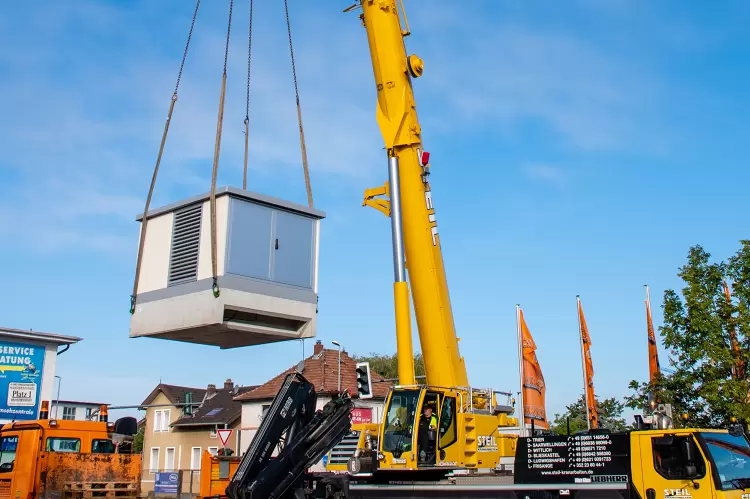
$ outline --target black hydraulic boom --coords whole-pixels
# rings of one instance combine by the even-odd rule
[[[239,465],[226,490],[229,499],[273,499],[305,497],[304,488],[306,470],[317,462],[341,440],[351,429],[350,413],[354,405],[347,391],[330,401],[321,410],[315,411],[317,399],[313,384],[308,381],[299,373],[295,372],[287,376]],[[280,446],[278,454],[272,458],[273,450]]]

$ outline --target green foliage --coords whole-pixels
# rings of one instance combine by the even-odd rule
[[[570,435],[588,428],[586,413],[586,406],[584,394],[573,404],[567,406],[564,414],[555,414],[554,419],[550,423],[550,430],[559,435],[568,435],[568,420],[570,427]],[[626,429],[627,425],[622,415],[625,405],[613,397],[601,401],[597,399],[598,412],[599,418],[599,427],[608,429],[612,431],[621,431]]]
[[[663,372],[652,385],[634,380],[629,385],[634,392],[627,400],[628,408],[641,409],[646,408],[649,392],[656,393],[659,402],[673,404],[673,415],[687,414],[689,418],[686,424],[690,426],[711,427],[724,426],[732,415],[742,421],[750,421],[750,406],[747,402],[748,390],[747,374],[744,369],[736,369],[750,362],[750,241],[744,239],[739,250],[726,262],[711,262],[711,255],[698,245],[689,250],[687,261],[678,274],[684,282],[680,297],[673,289],[664,292],[664,325],[659,329],[664,345],[671,353],[668,372]],[[734,330],[739,347],[739,355],[732,354],[731,335]],[[728,304],[723,287],[724,279],[730,284],[732,301]]]
[[[145,432],[145,426],[140,428],[139,428],[138,432],[134,435],[133,440],[133,454],[141,453],[143,449],[144,438]]]
[[[387,379],[398,379],[398,359],[396,354],[390,355],[384,355],[371,353],[367,356],[352,356],[356,362],[369,362],[372,371]],[[415,376],[424,376],[424,365],[421,353],[414,356]]]

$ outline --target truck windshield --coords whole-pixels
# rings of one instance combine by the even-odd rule
[[[420,390],[404,390],[402,391],[394,391],[391,396],[385,423],[385,427],[382,445],[382,451],[392,453],[394,457],[399,458],[402,452],[409,452],[412,448],[412,439],[415,417],[420,394]]]
[[[14,463],[18,441],[18,435],[9,435],[7,436],[0,437],[0,473],[11,471]]]
[[[711,455],[724,490],[750,488],[750,446],[745,436],[735,436],[725,433],[701,432],[700,434],[705,442]]]

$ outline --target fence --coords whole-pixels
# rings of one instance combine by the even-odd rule
[[[173,499],[192,499],[199,496],[200,492],[200,470],[167,470],[161,469],[156,471],[147,469],[143,469],[141,479],[141,497]]]

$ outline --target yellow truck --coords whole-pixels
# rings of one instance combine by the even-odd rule
[[[0,499],[78,499],[98,497],[115,497],[125,499],[134,499],[138,496],[141,470],[141,455],[132,453],[129,439],[136,431],[135,418],[122,418],[114,423],[108,422],[106,406],[100,408],[98,421],[85,421],[48,419],[48,401],[43,401],[40,419],[4,424],[0,430]]]
[[[401,498],[455,498],[459,497],[484,498],[559,498],[564,497],[632,499],[748,499],[750,495],[750,443],[741,426],[732,423],[725,429],[673,428],[671,424],[664,428],[646,426],[626,432],[610,432],[606,430],[591,430],[568,436],[544,435],[518,438],[512,475],[450,473],[434,481],[415,480],[406,472],[399,475],[387,470],[385,474],[379,474],[377,450],[363,452],[349,461],[350,472],[343,480],[350,499]],[[371,454],[366,471],[361,457]]]

